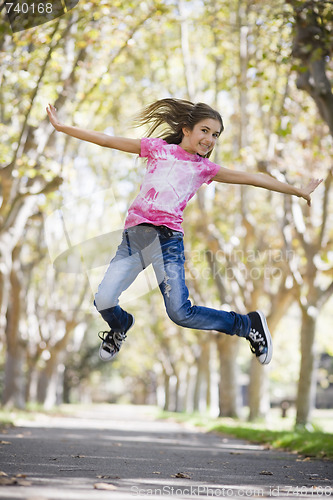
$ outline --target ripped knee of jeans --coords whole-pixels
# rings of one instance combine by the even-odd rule
[[[165,294],[168,298],[170,297],[171,285],[169,283],[169,279],[170,279],[166,272],[165,271],[163,281]]]

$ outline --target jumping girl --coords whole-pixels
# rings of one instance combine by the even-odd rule
[[[94,304],[111,330],[99,333],[102,342],[99,351],[101,359],[105,361],[113,359],[119,351],[128,331],[134,324],[134,317],[119,306],[118,298],[128,288],[143,269],[152,264],[163,296],[167,314],[177,324],[187,328],[216,331],[245,338],[249,341],[251,349],[261,364],[268,364],[272,357],[272,341],[265,317],[261,311],[250,312],[246,315],[194,305],[189,301],[189,293],[185,283],[183,234],[182,223],[184,209],[201,185],[213,181],[225,183],[250,185],[304,198],[311,206],[311,194],[322,180],[312,179],[306,187],[300,189],[263,174],[231,170],[217,165],[208,159],[224,127],[221,115],[209,106],[202,103],[195,104],[184,100],[168,98],[157,101],[142,111],[138,118],[138,124],[150,126],[146,139],[135,139],[114,137],[98,132],[65,125],[58,120],[55,108],[51,104],[47,108],[48,116],[55,129],[76,138],[99,145],[138,155],[147,159],[147,167],[139,193],[128,211],[121,243],[107,270],[95,296]],[[151,137],[160,126],[164,126],[163,132],[156,138]]]

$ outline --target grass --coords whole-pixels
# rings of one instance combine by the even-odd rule
[[[73,411],[72,406],[68,405],[55,406],[54,408],[48,410],[44,409],[42,405],[38,404],[28,404],[25,409],[13,409],[4,407],[0,407],[0,430],[12,426],[16,426],[19,421],[21,420],[35,421],[39,415],[53,415],[55,416],[60,415],[64,416]]]
[[[333,460],[333,433],[327,431],[319,428],[315,425],[311,425],[306,427],[295,428],[293,418],[282,419],[276,415],[268,422],[259,422],[253,423],[242,421],[237,419],[221,418],[214,418],[198,414],[193,414],[166,412],[161,412],[159,418],[171,418],[181,422],[186,423],[204,428],[207,432],[218,432],[225,435],[229,435],[252,442],[266,445],[272,448],[293,451],[306,456]]]

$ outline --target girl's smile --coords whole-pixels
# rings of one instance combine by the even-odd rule
[[[219,121],[211,118],[207,118],[197,123],[192,130],[183,127],[183,132],[184,136],[181,143],[179,145],[186,151],[192,154],[198,154],[205,157],[214,147],[221,132],[221,125]]]

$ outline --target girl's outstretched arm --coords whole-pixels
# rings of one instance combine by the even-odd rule
[[[141,148],[141,143],[140,139],[132,139],[120,137],[113,137],[103,133],[89,130],[82,129],[78,127],[64,125],[59,121],[55,107],[49,104],[46,110],[51,123],[57,131],[59,131],[76,138],[90,142],[102,146],[120,150],[126,152],[137,154],[140,154]]]
[[[271,176],[259,173],[249,173],[240,171],[236,171],[221,167],[213,180],[224,183],[239,184],[250,185],[265,188],[272,191],[275,191],[304,198],[309,206],[311,206],[311,194],[323,180],[321,179],[311,179],[307,186],[303,188],[298,188],[287,183],[281,182]]]

